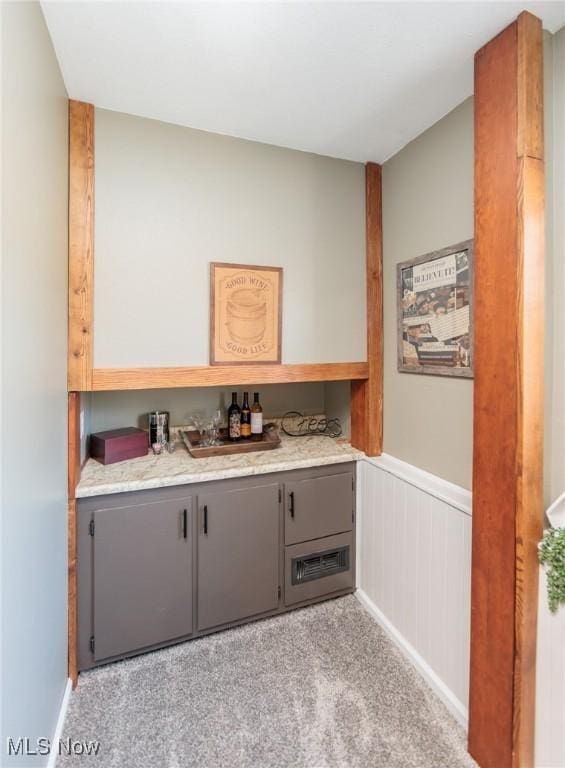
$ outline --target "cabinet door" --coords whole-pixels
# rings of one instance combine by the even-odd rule
[[[272,484],[251,488],[199,495],[198,501],[198,629],[207,629],[275,609],[278,604],[279,542],[279,485]]]
[[[96,660],[107,658],[189,635],[192,631],[192,500],[188,499],[157,502],[114,509],[100,509],[93,513],[93,527],[94,651]]]
[[[351,471],[294,482],[285,483],[285,544],[287,545],[311,540],[351,530],[353,526],[353,476]]]

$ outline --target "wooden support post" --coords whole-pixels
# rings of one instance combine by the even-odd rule
[[[382,170],[380,165],[369,162],[366,166],[366,272],[367,294],[367,334],[368,378],[363,381],[351,381],[351,444],[364,451],[368,456],[376,456],[382,454],[383,430],[383,295],[382,222]]]
[[[527,768],[534,765],[535,667],[538,572],[537,543],[541,537],[543,514],[543,285],[544,259],[543,80],[542,29],[540,20],[525,12],[475,55],[475,347],[473,509],[469,750],[482,768]]]
[[[68,298],[68,391],[92,389],[93,347],[93,326],[94,232],[94,108],[91,104],[70,100],[69,105],[69,271]]]
[[[68,398],[68,675],[75,687],[78,679],[76,644],[77,640],[77,561],[76,538],[76,508],[75,491],[80,475],[80,391],[92,389],[93,347],[94,213],[94,106],[85,103],[69,100],[69,219],[68,224],[69,242],[68,297],[68,368],[67,381],[69,393]]]
[[[75,491],[80,475],[80,393],[71,391],[68,395],[68,675],[75,687],[78,679],[77,658],[77,561],[76,534],[76,508]]]

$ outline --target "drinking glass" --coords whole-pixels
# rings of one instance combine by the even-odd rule
[[[204,420],[202,424],[200,447],[208,447],[213,445],[213,426],[211,421]]]
[[[207,423],[205,430],[206,434],[207,446],[213,446],[217,445],[217,431],[214,423],[211,421]]]
[[[206,421],[205,414],[200,411],[195,411],[190,416],[190,425],[199,433],[200,437],[199,446],[202,447],[206,447],[209,443],[207,442],[206,429],[205,431]]]
[[[220,429],[223,419],[222,411],[218,409],[214,411],[212,419],[212,430],[213,434],[210,445],[220,446],[222,443],[219,437],[220,433]]]

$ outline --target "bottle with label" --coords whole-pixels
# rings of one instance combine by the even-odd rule
[[[244,396],[243,403],[241,411],[241,439],[249,439],[251,436],[251,413],[248,396],[248,392],[244,392]]]
[[[241,433],[241,411],[237,403],[237,392],[232,392],[232,402],[228,410],[228,432],[229,440],[236,441],[240,439]]]
[[[253,436],[261,436],[263,431],[263,410],[259,401],[259,395],[256,391],[254,394],[254,401],[251,407],[251,432]]]

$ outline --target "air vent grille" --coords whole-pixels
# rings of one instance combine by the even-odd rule
[[[292,559],[292,574],[291,583],[295,585],[318,579],[345,571],[349,570],[349,546],[345,546],[334,549],[303,556]]]

